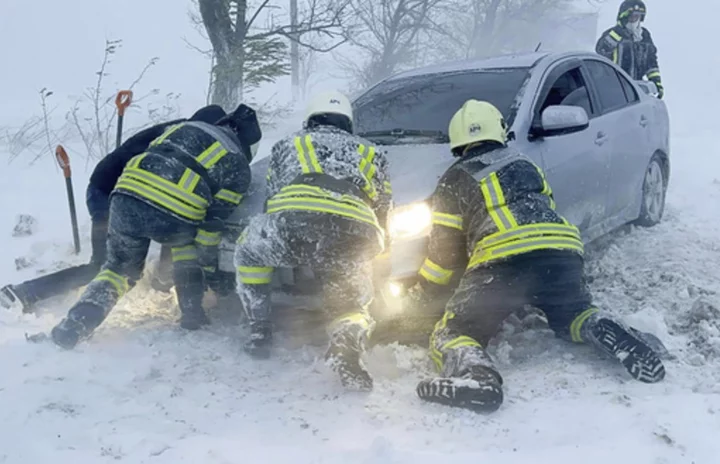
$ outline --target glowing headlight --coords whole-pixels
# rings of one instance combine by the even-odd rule
[[[391,296],[396,298],[401,296],[403,292],[403,287],[399,284],[395,282],[391,282],[388,284],[388,288]]]
[[[427,203],[423,202],[419,202],[394,209],[389,221],[389,230],[390,234],[393,239],[406,239],[425,235],[429,232],[432,222],[432,217],[431,210]]]

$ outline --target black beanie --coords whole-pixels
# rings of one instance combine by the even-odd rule
[[[190,119],[190,121],[196,121],[203,122],[211,124],[215,124],[217,121],[226,116],[226,112],[218,105],[208,105],[198,110],[194,113]]]

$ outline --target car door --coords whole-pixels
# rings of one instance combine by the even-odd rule
[[[606,202],[606,222],[613,226],[626,222],[636,208],[638,195],[648,157],[649,146],[648,127],[649,119],[637,93],[628,80],[607,63],[593,59],[585,59],[585,64],[599,101],[601,113],[598,119],[602,123],[611,139],[608,145],[610,148],[607,161],[610,173],[608,195]]]
[[[558,212],[584,232],[599,222],[604,216],[604,211],[597,208],[597,204],[604,204],[607,193],[609,178],[609,169],[605,161],[607,157],[606,151],[609,138],[605,127],[598,123],[596,105],[586,82],[586,75],[579,60],[573,63],[561,65],[550,71],[540,87],[539,97],[533,111],[533,125],[540,123],[542,110],[552,105],[570,105],[583,107],[589,116],[589,127],[584,130],[567,134],[542,137],[530,140],[534,150],[540,151],[545,172],[554,194]]]

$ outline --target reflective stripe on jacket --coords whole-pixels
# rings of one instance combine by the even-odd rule
[[[471,152],[446,171],[432,196],[432,226],[427,257],[419,272],[426,282],[446,287],[459,275],[476,267],[489,265],[495,261],[542,249],[560,249],[582,254],[584,248],[578,229],[556,213],[551,189],[540,168],[529,159],[509,148],[501,148],[488,152]]]
[[[227,218],[240,203],[249,186],[251,176],[248,161],[239,142],[233,135],[218,127],[200,122],[185,122],[169,127],[162,135],[154,140],[146,152],[135,157],[128,163],[116,185],[115,192],[130,194],[189,222],[198,223],[211,220],[219,222]],[[217,231],[219,225],[207,225],[209,231]]]

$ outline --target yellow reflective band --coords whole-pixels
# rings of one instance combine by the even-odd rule
[[[102,281],[110,283],[116,291],[119,299],[129,291],[129,283],[127,278],[109,269],[105,269],[98,274],[92,281],[102,282]]]
[[[188,168],[185,171],[178,184],[180,188],[188,192],[193,192],[201,178],[197,173]]]
[[[358,206],[345,203],[329,198],[325,199],[309,197],[292,197],[290,198],[272,199],[267,202],[267,212],[271,213],[288,210],[303,210],[334,214],[351,218],[379,227],[377,220],[373,212],[366,206],[362,208]]]
[[[205,218],[206,212],[206,208],[195,205],[189,205],[171,196],[155,187],[131,178],[125,178],[121,177],[115,187],[117,189],[130,191],[157,204],[182,217],[195,221],[201,221]]]
[[[299,162],[301,166],[302,172],[306,174],[311,172],[307,161],[305,157],[305,151],[302,145],[302,141],[301,137],[295,137],[294,142],[296,149]]]
[[[652,79],[658,77],[656,78],[660,78],[660,74],[659,71],[655,71],[647,74],[648,79]]]
[[[491,249],[480,249],[472,255],[471,259],[468,265],[468,269],[473,267],[493,260],[522,254],[537,250],[548,249],[568,250],[576,252],[582,255],[584,252],[584,246],[582,241],[567,237],[539,237],[512,241],[505,245],[495,247]]]
[[[429,259],[427,257],[418,273],[428,281],[441,285],[447,285],[450,281],[454,272],[454,271],[443,268]]]
[[[610,37],[611,37],[617,41],[621,41],[622,39],[622,38],[616,31],[612,30],[609,33]]]
[[[235,205],[239,205],[242,200],[243,195],[233,191],[226,189],[221,189],[215,194],[214,198],[225,201],[231,203]]]
[[[297,152],[299,162],[303,173],[322,173],[323,171],[317,159],[311,136],[308,134],[303,138],[299,137],[295,137],[294,142]],[[303,148],[303,141],[305,146]]]
[[[462,216],[438,212],[432,212],[432,223],[443,226],[460,230],[463,230],[463,220]]]
[[[374,159],[376,152],[375,147],[371,146],[369,148],[362,144],[359,144],[358,148],[358,152],[361,157],[359,165],[360,171],[365,181],[365,185],[362,190],[372,199],[377,198],[377,192],[372,182],[373,179],[376,172],[376,167],[372,162]],[[366,149],[368,153],[365,155]]]
[[[316,187],[301,185],[293,185],[282,188],[278,194],[274,195],[271,200],[292,198],[305,197],[309,196],[318,198],[327,199],[334,201],[340,201],[344,203],[349,203],[364,210],[371,211],[366,204],[355,197],[343,194],[342,196],[333,195],[329,192]]]
[[[197,260],[198,258],[197,248],[193,245],[185,245],[187,246],[175,247],[171,248],[172,262],[176,262]]]
[[[221,158],[225,156],[228,152],[222,145],[219,140],[211,145],[204,151],[195,158],[201,165],[207,169],[209,169],[217,163]]]
[[[172,134],[185,124],[183,123],[178,123],[180,124],[173,125],[167,128],[163,134],[159,137],[154,140],[150,143],[150,146],[155,146],[161,143],[165,140]]]
[[[211,266],[206,266],[202,267],[203,271],[207,273],[212,273],[216,272],[216,268]]]
[[[143,170],[139,168],[126,168],[123,173],[120,179],[127,178],[125,179],[139,181],[145,183],[149,186],[188,204],[193,207],[201,209],[207,208],[210,204],[201,196],[184,190],[176,184],[148,171]]]
[[[445,311],[441,319],[436,324],[430,337],[429,350],[429,356],[434,363],[438,371],[442,371],[443,367],[443,354],[437,349],[437,333],[445,329],[449,320],[454,318],[455,314],[448,311]]]
[[[544,172],[537,166],[536,167],[539,174],[542,179],[543,185],[543,189],[540,194],[546,195],[549,199],[551,209],[555,210],[556,204],[553,198],[553,193],[551,188],[549,184],[546,179]]]
[[[538,223],[519,226],[509,231],[505,232],[497,232],[486,237],[477,243],[474,250],[475,252],[482,248],[487,250],[494,247],[502,245],[510,241],[536,237],[544,237],[559,238],[557,237],[571,238],[580,241],[581,237],[579,231],[575,226],[568,224]]]
[[[241,283],[253,285],[254,284],[269,284],[272,280],[273,268],[271,267],[238,266],[237,269],[238,277]]]
[[[459,347],[470,346],[482,347],[482,345],[471,337],[462,335],[444,344],[440,349],[441,352],[445,352],[447,350],[459,348]]]
[[[305,141],[308,151],[308,156],[315,172],[318,173],[322,173],[323,170],[318,161],[316,155],[315,149],[312,140],[311,136],[309,134],[305,136]]]
[[[222,232],[211,232],[204,230],[200,229],[197,233],[195,238],[195,242],[201,245],[206,246],[216,246],[220,244],[222,236]]]
[[[388,181],[384,181],[383,185],[385,193],[392,194],[392,187],[390,182]]]
[[[618,62],[618,49],[616,48],[613,50],[612,61],[617,64]]]
[[[373,184],[366,184],[365,185],[362,190],[367,194],[370,199],[374,199],[376,198],[378,194]]]
[[[584,341],[581,334],[581,330],[583,325],[587,320],[592,315],[600,311],[596,308],[589,308],[576,316],[571,323],[570,328],[571,341],[578,343],[582,343]]]
[[[332,320],[328,326],[331,330],[339,326],[346,324],[355,324],[359,325],[364,329],[370,328],[370,321],[368,316],[365,312],[361,312],[357,311],[359,312],[348,313],[338,317]]]
[[[144,159],[147,154],[148,153],[144,153],[139,155],[135,156],[127,163],[126,168],[137,168],[142,160]]]
[[[487,209],[497,228],[502,231],[507,230],[518,225],[515,219],[506,204],[506,201],[496,173],[494,172],[480,181],[480,187],[485,200]]]

